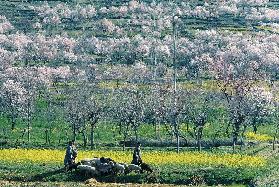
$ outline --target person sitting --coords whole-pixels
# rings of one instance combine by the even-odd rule
[[[140,165],[142,163],[141,152],[140,148],[141,144],[140,142],[137,142],[137,144],[134,150],[133,155],[133,159],[131,163],[131,164]]]
[[[75,165],[75,160],[77,156],[77,150],[75,146],[75,141],[69,141],[66,152],[64,160],[65,171],[68,171],[71,166]]]

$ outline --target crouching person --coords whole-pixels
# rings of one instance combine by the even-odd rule
[[[67,172],[71,168],[75,165],[75,160],[77,156],[77,150],[75,145],[75,141],[69,141],[66,151],[65,157],[64,160],[65,171]]]

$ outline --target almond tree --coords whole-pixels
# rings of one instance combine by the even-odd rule
[[[257,133],[258,127],[259,124],[262,123],[268,119],[266,118],[271,117],[271,116],[274,111],[273,100],[273,94],[265,88],[263,87],[255,87],[251,89],[250,93],[247,94],[247,102],[249,109],[249,113],[248,111],[250,125],[251,125],[255,134]]]
[[[116,122],[119,126],[119,131],[123,136],[123,149],[125,149],[125,144],[127,140],[130,131],[134,131],[135,139],[136,143],[139,140],[138,129],[140,127],[142,120],[144,112],[144,94],[140,91],[136,89],[130,88],[129,89],[125,89],[117,90],[114,92],[114,106],[111,111],[113,112],[113,117]]]
[[[36,69],[39,81],[40,80],[41,80],[41,84],[38,88],[38,99],[42,99],[46,104],[46,108],[44,112],[44,114],[46,118],[48,123],[46,125],[45,130],[45,134],[46,144],[50,144],[51,140],[51,134],[54,128],[54,122],[57,118],[58,117],[57,113],[60,113],[61,116],[63,112],[58,112],[61,107],[63,104],[56,99],[57,97],[61,96],[61,89],[58,85],[58,83],[65,83],[69,77],[70,75],[70,69],[68,66],[52,67],[43,66],[36,68]],[[40,108],[36,109],[40,111]],[[59,138],[59,142],[60,144],[60,140]]]
[[[69,80],[74,82],[74,84],[70,84],[66,82],[63,95],[67,98],[65,103],[64,105],[66,113],[66,118],[70,125],[72,133],[72,136],[73,140],[76,140],[78,133],[81,132],[83,136],[83,145],[86,146],[87,144],[86,123],[88,111],[88,107],[87,100],[89,98],[89,94],[87,91],[85,86],[83,86],[84,83],[86,78],[85,75],[85,71],[75,68],[73,68],[71,72],[71,76]]]
[[[94,86],[90,86],[89,88],[90,90],[88,91],[89,97],[87,101],[88,109],[87,108],[88,113],[87,115],[87,119],[90,125],[90,145],[92,150],[95,146],[95,134],[94,136],[96,126],[99,121],[104,119],[105,117],[105,113],[108,112],[109,102],[110,95],[105,93],[98,93],[98,87]]]
[[[21,115],[19,115],[22,109],[22,105],[26,102],[26,92],[27,92],[20,82],[17,82],[13,80],[7,80],[3,83],[1,91],[2,105],[4,105],[5,110],[8,115],[7,116],[11,124],[11,130],[14,130],[16,126],[16,119]]]
[[[67,100],[65,107],[66,107],[66,116],[71,127],[73,140],[76,140],[79,132],[82,132],[83,136],[83,145],[86,146],[87,144],[86,124],[87,115],[87,111],[88,107],[87,102],[88,96],[87,98],[84,92],[83,93],[80,87],[77,87],[75,88],[68,89]]]
[[[210,72],[218,80],[219,86],[224,95],[224,98],[227,103],[230,115],[230,120],[232,127],[232,140],[234,150],[240,134],[240,130],[247,121],[248,111],[246,96],[257,83],[258,82],[264,83],[269,78],[264,70],[268,67],[271,61],[268,57],[273,54],[276,49],[270,46],[265,39],[259,41],[258,38],[265,37],[260,35],[248,36],[239,34],[234,36],[218,35],[216,32],[215,36],[211,36],[212,42],[219,43],[220,49],[215,47],[213,52],[199,57],[201,63],[206,62]],[[267,50],[260,50],[264,48]],[[251,37],[248,40],[247,37]]]
[[[278,137],[279,129],[279,125],[278,121],[279,117],[278,113],[279,105],[278,100],[275,98],[278,97],[278,83],[273,80],[272,79],[270,86],[271,92],[270,90],[272,97],[273,95],[272,100],[273,112],[271,117],[274,128],[273,139],[272,145],[272,149],[275,150],[275,146],[276,140]]]
[[[196,145],[198,149],[198,151],[201,151],[202,144],[201,143],[203,136],[203,131],[205,127],[205,125],[212,121],[211,117],[212,119],[213,118],[217,116],[210,117],[212,116],[212,108],[217,106],[215,95],[216,96],[213,92],[201,89],[202,88],[197,87],[196,89],[188,91],[183,94],[180,102],[181,104],[181,110],[179,118],[180,119],[180,123],[186,123],[187,127],[187,132],[190,136],[196,140]],[[190,128],[189,124],[193,126],[193,128]]]
[[[155,128],[156,139],[161,140],[161,133],[160,133],[162,125],[166,125],[167,119],[167,106],[166,101],[168,101],[170,97],[170,90],[159,83],[150,86],[151,91],[150,91],[145,99],[144,121],[149,124],[152,124]]]

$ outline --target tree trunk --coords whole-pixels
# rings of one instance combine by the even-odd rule
[[[180,147],[180,140],[178,128],[176,122],[175,123],[175,127],[174,125],[175,129],[174,127],[175,132],[173,133],[175,133],[176,143],[176,152],[179,153]]]
[[[123,138],[123,151],[125,151],[125,146],[128,133],[129,126],[127,123],[126,129],[127,130],[123,132],[124,137]]]
[[[46,136],[47,134],[46,138],[46,142],[49,146],[50,144],[50,138],[51,130],[47,129],[47,133]]]
[[[14,130],[15,129],[16,121],[15,123],[16,118],[15,107],[13,106],[11,106],[11,115],[9,115],[9,120],[11,120],[11,130]],[[12,103],[12,99],[10,98],[9,97],[10,102],[9,100],[10,104]]]
[[[257,125],[255,124],[253,124],[253,130],[256,135],[257,132]]]
[[[242,122],[241,118],[240,120],[239,118],[238,123],[237,121],[234,125],[233,138],[233,146],[232,144],[233,148],[233,152],[235,152],[236,145],[237,143],[240,130],[240,125]]]
[[[126,138],[127,138],[126,132],[124,132],[123,143],[123,151],[125,151]]]
[[[158,140],[158,132],[157,128],[158,128],[156,123],[153,123],[153,124],[155,131],[155,136]]]
[[[11,121],[12,119],[11,124],[11,129],[14,130],[16,125],[16,119],[14,109],[13,108],[12,117]]]
[[[15,128],[15,122],[16,121],[12,120],[11,127],[12,130],[16,129]]]
[[[233,152],[235,152],[237,140],[237,136],[234,136],[233,139],[233,143],[232,148],[233,146]]]
[[[173,34],[172,32],[173,38],[173,113],[174,111],[173,119],[173,123],[175,130],[176,142],[177,146],[176,149],[177,153],[179,153],[179,149],[180,147],[179,142],[180,144],[178,128],[176,119],[177,115],[176,117],[177,108],[176,104],[177,100],[176,94],[177,88],[177,72],[176,55],[176,37],[177,33],[176,28],[176,21],[174,16],[172,22],[173,30]]]
[[[73,126],[72,129],[73,127],[72,131],[73,129],[73,140],[76,141],[76,129],[75,124],[71,125]]]
[[[157,140],[163,141],[161,140],[160,127],[161,126],[160,122],[156,125],[156,136]]]
[[[198,132],[197,143],[198,150],[200,153],[201,149],[201,137],[199,133]]]
[[[50,146],[50,135],[52,131],[52,121],[51,112],[50,110],[52,106],[51,107],[51,102],[49,96],[46,98],[48,106],[47,109],[47,118],[49,123],[48,124],[48,128],[46,129],[48,133],[47,140],[47,142]]]
[[[49,146],[50,144],[50,140],[51,134],[51,130],[48,130],[48,141],[47,139]]]
[[[94,124],[91,124],[91,134],[90,139],[91,149],[92,149],[96,148],[94,146],[95,141],[94,143],[94,126],[95,128]]]
[[[244,146],[245,148],[245,136],[246,128],[247,128],[245,124],[243,131],[241,133],[241,140],[240,144],[241,142],[240,149],[241,151]]]
[[[32,101],[28,100],[27,103],[28,101],[27,112],[27,132],[28,142],[30,142],[30,138],[31,134],[30,136],[31,122],[31,111],[30,106],[31,108],[30,103]]]
[[[86,147],[87,145],[87,139],[86,130],[84,129],[82,130],[83,140],[83,146]]]
[[[244,139],[242,135],[240,138],[240,150],[242,150],[244,145]]]
[[[30,120],[28,118],[28,123],[27,132],[28,142],[30,142],[31,136],[30,132],[31,126]]]
[[[178,132],[176,135],[176,143],[177,145],[176,150],[178,154],[180,150],[180,138]]]
[[[158,126],[158,137],[160,141],[161,142],[162,142],[161,133],[161,123],[159,121]]]
[[[46,128],[45,133],[45,143],[48,144],[48,130]]]
[[[138,131],[136,127],[134,129],[135,139],[136,137],[136,142],[138,142]]]
[[[6,140],[8,139],[7,132],[7,130],[3,128],[3,133],[5,141]]]

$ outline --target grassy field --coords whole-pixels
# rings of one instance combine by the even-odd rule
[[[199,153],[186,150],[178,154],[171,151],[153,152],[143,150],[143,160],[150,164],[155,171],[153,174],[138,174],[134,173],[127,175],[110,176],[96,177],[97,181],[101,182],[118,183],[139,183],[143,184],[148,183],[158,183],[184,185],[211,185],[224,184],[222,185],[238,184],[247,185],[253,182],[258,177],[270,170],[271,167],[278,167],[273,165],[276,161],[272,158],[276,153],[270,151],[270,146],[262,145],[257,148],[248,148],[243,150],[242,154],[228,154],[225,149],[217,149],[213,151],[203,152]],[[66,173],[62,169],[64,150],[43,150],[5,149],[0,151],[0,156],[1,160],[0,167],[0,180],[6,181],[29,182],[56,182],[60,183],[77,182],[81,184],[88,179],[83,175],[77,172],[72,172]],[[113,151],[80,151],[78,159],[86,158],[91,156],[108,156],[118,161],[130,162],[131,152]],[[250,153],[257,156],[249,156]],[[13,158],[8,155],[15,155]]]
[[[165,184],[167,185],[161,184],[143,184],[123,183],[102,183],[97,181],[93,179],[89,179],[84,183],[80,183],[74,182],[76,183],[66,182],[29,182],[25,183],[6,181],[0,181],[0,185],[10,187],[25,185],[26,186],[27,185],[31,187],[41,186],[44,187],[50,187],[48,186],[55,187],[67,186],[72,187],[85,187],[89,186],[108,187],[122,187],[126,186],[133,187],[149,187],[160,186],[164,187],[173,186],[188,187],[185,185],[175,185]],[[245,185],[235,184],[231,185],[227,185],[225,186],[234,187],[245,187]],[[199,185],[202,187],[206,187],[206,185]],[[218,187],[222,187],[224,185],[218,185]]]
[[[14,131],[9,128],[10,125],[5,118],[0,118],[0,123],[4,125],[0,129],[0,141],[8,143],[6,144],[0,144],[0,148],[9,147],[18,147],[16,146],[25,147],[52,147],[61,148],[65,147],[67,141],[72,138],[72,133],[68,123],[63,118],[56,121],[51,122],[50,142],[46,142],[45,129],[49,129],[49,124],[44,117],[36,117],[32,124],[31,135],[31,141],[27,142],[26,130],[25,132],[26,126],[25,122],[19,120]],[[123,139],[123,135],[119,133],[119,127],[115,124],[107,122],[99,122],[95,131],[95,145],[97,149],[104,146],[111,147],[121,147],[121,142]],[[139,136],[144,146],[151,146],[157,142],[159,144],[172,146],[175,144],[171,144],[175,139],[169,135],[167,128],[163,125],[157,128],[157,134],[154,126],[150,124],[142,124],[139,129]],[[224,129],[228,128],[226,124],[221,124],[216,121],[216,123],[207,124],[204,130],[203,142],[223,141],[227,142],[231,141],[231,133],[227,134]],[[252,128],[247,130],[244,137],[246,142],[249,141],[272,142],[274,133],[273,126],[268,124],[259,126],[257,134],[252,133]],[[184,138],[186,138],[191,146],[195,140],[191,137],[187,131],[187,124],[181,124],[180,128]],[[82,134],[78,134],[77,141],[79,147],[83,147],[83,139]],[[134,139],[134,135],[131,130],[128,135],[128,141]],[[89,126],[87,130],[89,137]],[[86,148],[89,148],[89,143]],[[192,128],[191,124],[189,128]]]

